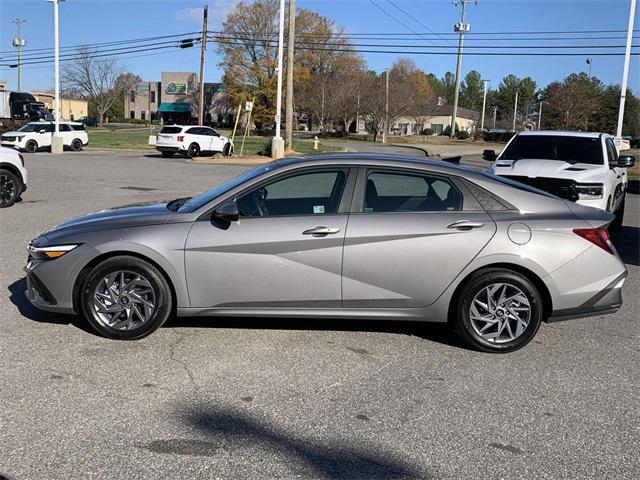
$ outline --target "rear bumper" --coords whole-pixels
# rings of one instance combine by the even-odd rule
[[[622,287],[627,276],[627,270],[601,291],[579,306],[574,308],[559,310],[554,310],[547,321],[551,322],[609,314],[614,313],[622,306]]]
[[[155,149],[161,152],[170,152],[177,153],[182,151],[179,147],[173,146],[160,146],[156,145]]]

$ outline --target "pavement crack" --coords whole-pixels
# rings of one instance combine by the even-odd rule
[[[176,363],[181,366],[186,373],[193,390],[197,392],[201,387],[198,385],[194,374],[185,361],[176,356],[175,349],[181,345],[183,341],[187,338],[187,335],[178,332],[174,330],[174,333],[180,337],[174,343],[170,345],[168,349],[170,354],[170,360]]]

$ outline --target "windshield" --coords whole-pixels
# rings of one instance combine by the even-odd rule
[[[551,135],[517,135],[507,147],[500,157],[501,160],[537,159],[564,161],[570,163],[604,164],[601,142],[600,138]]]
[[[20,132],[34,132],[45,127],[41,124],[30,123],[21,127],[16,131]]]
[[[181,213],[190,213],[195,211],[202,207],[224,193],[238,186],[247,181],[257,177],[278,167],[274,161],[270,163],[248,171],[217,186],[201,194],[191,198],[184,203],[178,210]]]

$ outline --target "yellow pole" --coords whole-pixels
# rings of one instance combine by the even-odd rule
[[[245,140],[249,132],[252,111],[253,110],[253,106],[255,103],[255,95],[252,100],[252,110],[250,110],[248,114],[247,125],[246,123],[245,131],[242,142],[240,154],[242,155],[244,146]]]
[[[238,110],[236,118],[231,140],[233,144],[235,136],[239,120],[242,109],[242,107],[241,109],[242,103],[240,103],[238,107]]]

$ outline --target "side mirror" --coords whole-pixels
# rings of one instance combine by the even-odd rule
[[[231,222],[239,219],[240,212],[235,201],[230,201],[221,205],[214,211],[213,215],[218,219]]]
[[[621,168],[630,168],[634,166],[635,164],[635,156],[631,155],[623,155],[618,158],[618,161],[617,166]]]
[[[484,150],[483,153],[482,158],[487,161],[493,162],[497,159],[497,155],[495,151],[496,150]]]

